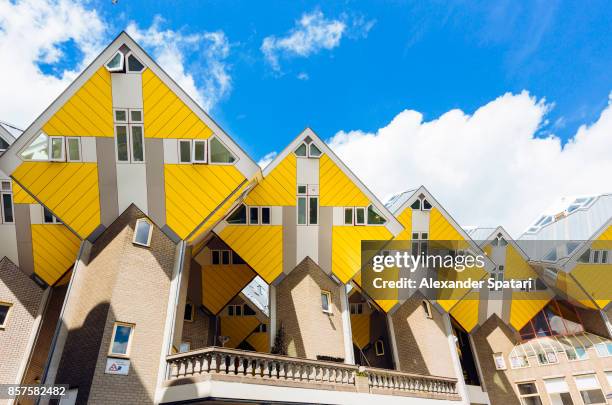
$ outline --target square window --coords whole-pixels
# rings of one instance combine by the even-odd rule
[[[126,323],[119,322],[115,322],[112,336],[111,341],[111,346],[109,351],[109,355],[112,356],[128,357],[130,352],[130,347],[133,335],[133,331],[135,325]]]
[[[70,162],[77,162],[81,161],[81,156],[80,137],[66,137],[67,160]]]
[[[133,123],[142,123],[143,121],[143,119],[142,110],[130,110],[130,122]]]
[[[11,182],[9,181],[2,181],[2,191],[11,191]]]
[[[115,121],[115,122],[120,123],[126,123],[127,121],[127,111],[128,110],[118,109],[114,111]]]
[[[331,305],[331,292],[322,290],[321,292],[322,308],[323,312],[327,313],[331,313],[332,312]]]
[[[133,242],[134,244],[149,247],[150,245],[153,227],[153,226],[147,219],[142,218],[137,220],[134,233]]]
[[[64,161],[65,159],[64,141],[64,137],[56,137],[52,136],[50,139],[50,150],[49,155],[51,161]]]
[[[502,353],[494,353],[493,356],[496,369],[497,370],[506,370],[506,364],[505,359]]]
[[[249,210],[249,223],[252,224],[259,224],[259,208],[257,207],[250,207]]]
[[[271,208],[269,207],[262,207],[261,210],[261,223],[264,224],[270,224],[271,222]]]
[[[13,305],[8,303],[2,302],[0,302],[0,329],[4,329],[6,326],[8,322],[8,317],[12,306]]]
[[[204,163],[207,161],[206,156],[206,141],[204,140],[194,140],[193,143],[193,161],[196,163]]]
[[[305,185],[298,185],[297,188],[297,194],[300,195],[305,195],[307,191],[307,186]]]
[[[353,208],[351,207],[347,208],[344,208],[344,224],[347,225],[352,225],[353,223]]]
[[[191,163],[192,159],[191,158],[191,148],[192,148],[190,140],[180,140],[178,141],[179,147],[179,162],[182,163]]]

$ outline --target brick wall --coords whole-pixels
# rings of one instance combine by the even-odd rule
[[[345,358],[343,329],[340,296],[340,287],[321,269],[307,256],[276,288],[277,320],[277,329],[282,324],[284,328],[288,355],[315,359],[319,356],[327,356],[337,358]],[[322,311],[321,290],[331,291],[332,295],[332,314],[327,314]]]
[[[427,318],[422,307],[423,296],[417,293],[406,301],[392,314],[392,318],[400,366],[400,370],[406,372],[451,377],[456,378],[447,335],[442,315],[432,306],[432,318]]]
[[[187,290],[187,300],[191,302],[195,308],[195,314],[193,322],[184,321],[182,331],[182,341],[186,341],[190,343],[191,351],[212,345],[214,338],[214,317],[203,313],[199,309],[202,299],[202,285],[201,266],[194,260],[192,260],[189,272],[189,280]]]
[[[0,369],[0,384],[8,383],[13,384],[22,361],[28,356],[27,345],[32,329],[43,295],[43,290],[38,286],[5,256],[0,262],[0,301],[12,304],[5,328],[0,330],[0,358],[2,359]]]

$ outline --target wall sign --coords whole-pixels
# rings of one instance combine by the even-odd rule
[[[124,375],[128,375],[129,371],[130,364],[130,360],[126,359],[111,358],[107,358],[106,366],[105,369],[105,373],[108,374]]]

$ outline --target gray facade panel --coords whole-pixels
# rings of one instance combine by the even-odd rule
[[[115,149],[114,138],[96,137],[96,149],[98,170],[99,192],[101,224],[106,227],[110,226],[119,215],[117,181],[117,175],[115,157]]]

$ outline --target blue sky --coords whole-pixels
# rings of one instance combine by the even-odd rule
[[[92,0],[0,0],[0,60],[12,62],[0,65],[0,118],[26,128],[121,30],[127,30],[152,56],[256,161],[280,151],[307,125],[314,129],[381,200],[406,189],[424,184],[462,225],[505,226],[516,236],[563,196],[592,195],[612,191],[608,173],[612,172],[612,23],[612,9],[606,1],[573,2],[547,1],[349,1],[337,2],[285,1],[263,2],[227,0],[222,1]]]
[[[149,26],[157,14],[164,17],[162,27],[188,33],[223,30],[232,46],[228,64],[233,83],[231,92],[216,104],[211,113],[227,131],[242,141],[256,159],[270,151],[280,149],[305,126],[310,126],[326,139],[340,130],[360,129],[370,131],[380,128],[404,108],[419,110],[427,121],[454,107],[470,113],[488,101],[508,92],[519,92],[524,89],[555,104],[542,131],[551,131],[563,138],[573,135],[579,125],[595,120],[607,101],[612,85],[612,8],[606,1],[593,1],[586,7],[579,2],[540,1],[532,2],[426,2],[410,1],[314,3],[309,1],[273,2],[206,1],[119,1],[115,6],[109,1],[100,2],[98,10],[119,29],[131,19],[144,27]],[[280,73],[273,71],[260,50],[263,39],[271,35],[282,36],[292,29],[302,14],[319,10],[329,19],[363,20],[375,22],[368,33],[357,38],[342,37],[338,46],[330,50],[324,49],[307,57],[288,57],[280,61]],[[299,73],[308,74],[308,80],[297,79]]]

